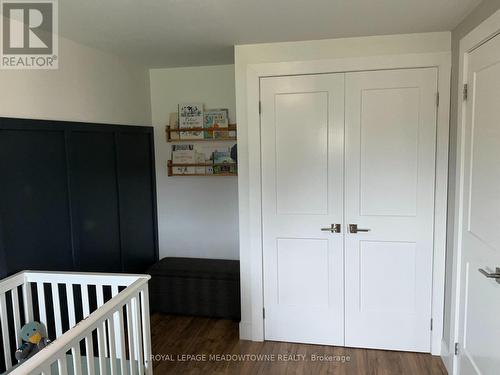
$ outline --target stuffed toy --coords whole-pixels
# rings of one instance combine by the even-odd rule
[[[30,322],[23,326],[20,333],[23,343],[15,352],[15,358],[20,362],[24,361],[33,356],[49,344],[50,341],[46,338],[45,329],[41,323],[37,322]]]

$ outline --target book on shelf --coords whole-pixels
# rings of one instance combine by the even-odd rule
[[[204,117],[203,104],[195,103],[189,103],[187,104],[179,104],[178,107],[179,129],[200,128],[204,128]],[[200,139],[204,139],[204,135],[203,131],[192,131],[188,132],[184,131],[180,131],[180,139],[191,139],[195,140]]]
[[[215,164],[234,163],[234,160],[231,158],[229,150],[221,151],[215,150],[213,155],[214,163]]]
[[[182,144],[180,145],[172,145],[172,164],[196,164],[196,151],[193,144]],[[174,175],[181,174],[195,174],[196,172],[195,167],[179,166],[175,166],[172,168],[172,172]]]
[[[230,138],[236,138],[237,135],[235,130],[232,130],[228,132],[227,136]],[[229,117],[228,118],[229,120]]]
[[[170,139],[174,140],[178,140],[180,139],[180,135],[178,131],[176,132],[171,131],[179,128],[179,120],[178,113],[176,112],[171,112],[169,116],[169,125],[171,130],[170,135]]]
[[[206,157],[204,152],[199,152],[199,151],[195,149],[195,155],[196,163],[199,164],[205,164],[206,162]],[[206,172],[206,167],[204,166],[196,166],[195,169],[195,174],[205,174]]]
[[[196,143],[195,148],[199,156],[199,162],[201,163],[208,164],[201,168],[200,167],[200,172],[202,173],[209,174],[213,174],[213,163],[212,159],[213,151],[213,146],[205,144],[197,144]]]
[[[227,129],[229,125],[228,109],[209,109],[205,111],[204,118],[204,128],[214,128]],[[216,130],[212,131],[204,131],[204,139],[219,139],[228,137],[228,131],[219,131]]]
[[[230,148],[223,151],[216,150],[213,154],[213,160],[214,164],[213,171],[214,174],[223,174],[227,173],[234,174],[237,172],[237,168],[235,164],[235,160],[231,159],[231,153]]]

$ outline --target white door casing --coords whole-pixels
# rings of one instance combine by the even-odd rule
[[[239,163],[240,249],[242,320],[240,324],[240,338],[255,341],[265,340],[263,311],[264,303],[263,253],[262,224],[261,121],[259,108],[261,79],[265,77],[339,73],[347,72],[434,67],[438,70],[438,83],[440,103],[437,110],[436,175],[433,281],[433,294],[432,311],[433,323],[431,352],[434,356],[449,352],[447,342],[442,340],[446,233],[446,219],[448,175],[449,105],[450,90],[451,53],[446,49],[435,52],[416,51],[400,54],[371,53],[358,48],[359,55],[327,58],[310,56],[301,60],[297,57],[294,61],[289,61],[268,53],[269,58],[264,62],[257,61],[249,56],[243,56],[241,48],[236,57],[236,84],[239,154]],[[345,44],[351,46],[350,41],[346,39]],[[295,51],[294,47],[289,49]]]
[[[265,329],[266,339],[271,340],[338,345],[343,345],[344,338],[343,299],[343,237],[341,233],[333,233],[320,230],[334,224],[343,224],[343,139],[344,117],[344,74],[265,78],[261,80],[262,115],[261,119],[262,139],[262,186]]]
[[[347,233],[345,243],[346,284],[345,295],[345,314],[346,346],[430,352],[434,211],[437,68],[386,71],[350,73],[346,74],[346,147],[345,196],[346,224],[356,224],[369,232]]]
[[[464,178],[462,200],[461,254],[459,319],[459,368],[461,374],[497,374],[500,367],[500,351],[497,346],[500,335],[500,284],[493,278],[486,278],[479,269],[493,274],[500,265],[500,128],[499,124],[500,112],[500,36],[496,36],[470,53],[468,57],[467,79],[468,85],[468,96],[466,104],[464,138]]]

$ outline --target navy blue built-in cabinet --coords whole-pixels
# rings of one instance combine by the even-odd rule
[[[114,272],[143,272],[158,259],[158,245],[153,131],[151,127],[111,125],[39,120],[0,118],[0,278],[25,269]]]

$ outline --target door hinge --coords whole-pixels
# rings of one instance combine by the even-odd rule
[[[431,317],[430,322],[430,329],[432,332],[433,328],[433,320]]]
[[[456,342],[454,348],[454,354],[457,355],[459,354],[459,344],[460,343]]]
[[[265,309],[264,307],[262,313],[263,311],[263,319],[265,319]]]
[[[436,106],[439,107],[440,100],[440,96],[439,92],[437,92],[436,99]]]
[[[261,101],[259,101],[259,114],[263,113],[262,112],[262,108]]]
[[[463,99],[465,102],[468,98],[468,84],[464,84],[463,89]]]

